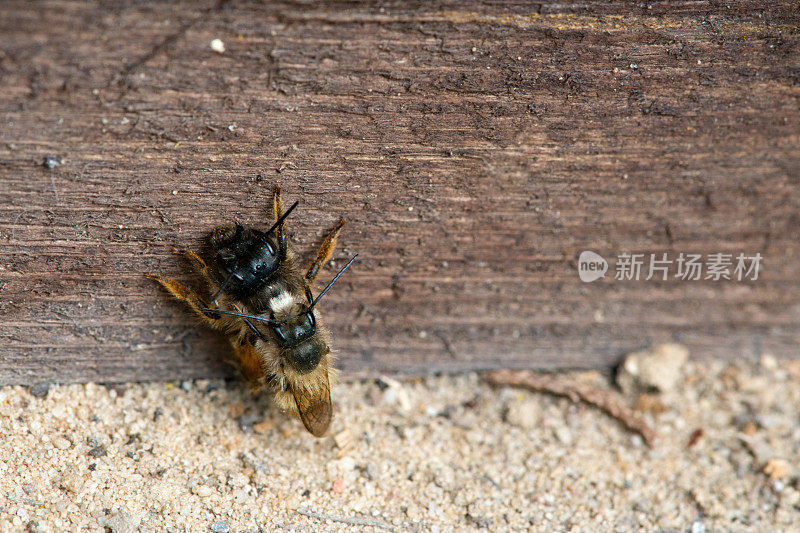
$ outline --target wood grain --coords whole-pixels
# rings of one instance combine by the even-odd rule
[[[0,18],[0,382],[167,379],[229,375],[225,345],[142,275],[150,271],[192,282],[187,266],[170,252],[176,247],[199,249],[213,226],[234,220],[267,226],[271,188],[280,183],[287,201],[302,200],[289,224],[293,244],[310,258],[327,230],[343,215],[348,221],[326,279],[356,251],[360,259],[321,306],[346,376],[500,368],[606,367],[629,351],[663,339],[683,342],[695,357],[797,356],[800,337],[800,22],[794,2],[518,3],[219,2],[205,5],[164,2],[53,2],[3,2]],[[621,253],[762,253],[765,268],[756,282],[578,281],[575,258],[586,248],[611,258]],[[213,38],[224,40],[225,54],[210,51]],[[54,169],[43,166],[46,156],[62,159]]]

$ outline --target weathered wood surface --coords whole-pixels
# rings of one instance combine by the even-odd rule
[[[266,226],[271,186],[282,184],[286,199],[303,201],[290,224],[296,247],[309,253],[339,216],[348,217],[335,264],[359,251],[360,260],[322,306],[347,375],[507,367],[599,367],[615,363],[624,352],[667,338],[686,343],[696,357],[796,356],[800,332],[800,40],[796,2],[532,3],[463,1],[435,4],[312,2],[226,3],[54,2],[5,1],[0,8],[0,383],[185,378],[228,374],[225,344],[141,274],[154,271],[191,282],[186,264],[169,252],[176,247],[198,248],[214,225],[234,219]],[[613,257],[624,252],[760,252],[766,267],[756,282],[607,281],[585,284],[577,280],[576,257],[585,248]],[[52,171],[41,164],[47,155],[64,159]],[[213,38],[225,41],[224,55],[209,50]]]

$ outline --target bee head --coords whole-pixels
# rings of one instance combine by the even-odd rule
[[[211,238],[211,244],[215,251],[220,273],[225,279],[217,295],[226,289],[240,293],[255,290],[265,283],[278,269],[286,257],[287,250],[282,228],[283,222],[299,203],[295,202],[288,210],[279,217],[270,229],[265,232],[253,229],[245,229],[237,221],[234,227],[215,230]]]
[[[272,331],[276,342],[282,349],[285,359],[295,370],[301,374],[309,373],[317,367],[322,356],[328,350],[326,345],[316,335],[317,329],[316,320],[313,309],[296,297],[286,292],[270,300],[270,306],[272,310],[270,327]]]
[[[318,366],[323,355],[329,354],[330,350],[327,345],[315,337],[302,342],[293,347],[285,353],[285,360],[300,374],[306,374],[312,372]]]
[[[251,291],[260,287],[277,271],[286,254],[286,248],[281,246],[273,232],[266,233],[253,229],[246,229],[237,223],[235,227],[226,229],[216,233],[212,239],[212,245],[215,249],[215,253],[221,276],[228,281],[228,290],[234,292]]]

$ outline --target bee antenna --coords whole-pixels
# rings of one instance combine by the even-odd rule
[[[311,310],[320,300],[333,285],[337,280],[344,272],[355,260],[359,256],[356,254],[339,272],[331,281],[314,300],[309,306],[307,310]]]
[[[202,307],[201,309],[202,311],[214,314],[222,314],[234,316],[266,322],[272,326],[277,326],[280,324],[272,320],[257,316],[227,311]]]
[[[285,213],[282,214],[270,229],[265,232],[265,235],[267,235],[276,229],[288,216],[295,208],[299,203],[299,201],[295,201],[288,209]]]
[[[267,340],[257,328],[247,319],[244,320],[248,326],[262,341],[267,342]]]
[[[235,272],[235,269],[232,269],[231,274],[227,277],[214,296],[212,297],[211,302],[212,304],[216,302],[218,297],[222,293],[229,283],[233,276]]]

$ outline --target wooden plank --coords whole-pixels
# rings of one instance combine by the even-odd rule
[[[360,260],[327,299],[321,312],[333,331],[341,365],[349,376],[509,367],[601,367],[615,363],[624,352],[661,340],[683,341],[697,357],[796,356],[800,332],[800,39],[794,2],[626,4],[601,2],[388,4],[382,8],[359,3],[229,2],[191,9],[180,3],[79,3],[58,1],[3,3],[0,19],[0,382],[166,379],[225,375],[225,343],[197,327],[181,305],[171,301],[142,273],[155,272],[191,281],[186,265],[169,252],[177,247],[199,248],[213,226],[235,219],[266,226],[271,186],[280,183],[287,199],[303,202],[289,224],[296,248],[309,254],[339,216],[348,218],[334,264],[359,251]],[[588,248],[612,259],[621,253],[762,253],[765,267],[757,281],[578,281],[577,255]],[[224,55],[209,49],[215,37],[225,41]],[[52,170],[41,165],[46,157],[62,158]]]

